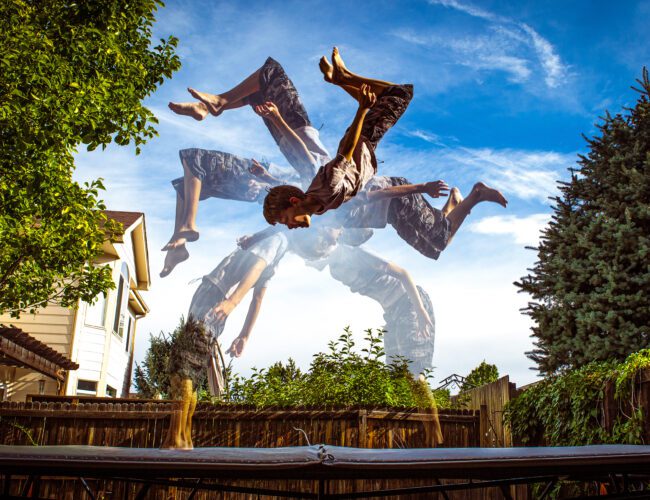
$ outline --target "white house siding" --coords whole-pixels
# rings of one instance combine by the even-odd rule
[[[118,397],[121,394],[124,381],[125,369],[128,362],[128,357],[125,348],[126,334],[124,339],[120,338],[115,335],[111,335],[110,347],[109,349],[106,376],[106,385],[116,389]]]
[[[63,355],[70,357],[70,347],[75,321],[75,309],[70,309],[57,306],[48,306],[47,308],[41,309],[34,314],[23,313],[19,319],[12,318],[8,315],[0,315],[0,324],[16,326]],[[7,399],[11,401],[24,401],[27,394],[39,394],[40,381],[44,381],[44,394],[57,394],[57,388],[56,381],[32,370],[17,368],[13,380],[7,382]]]
[[[105,396],[107,384],[116,390],[118,396],[122,393],[126,371],[129,365],[131,350],[126,348],[127,331],[121,339],[113,330],[122,264],[126,263],[129,273],[129,288],[138,288],[132,233],[135,226],[131,226],[123,236],[123,243],[114,243],[113,247],[119,258],[109,263],[116,288],[107,293],[103,324],[89,324],[86,320],[88,305],[80,302],[78,309],[68,309],[57,306],[48,306],[34,315],[24,314],[18,321],[7,316],[0,316],[0,323],[7,325],[12,324],[79,364],[79,370],[69,371],[64,391],[66,395],[76,395],[78,380],[97,382],[96,396]],[[14,401],[24,401],[26,394],[39,393],[39,381],[45,380],[44,394],[57,394],[56,381],[27,369],[4,369],[0,373],[7,388],[7,399]],[[134,319],[131,326],[130,344],[132,343],[136,328]],[[125,329],[128,325],[127,301],[125,298]]]

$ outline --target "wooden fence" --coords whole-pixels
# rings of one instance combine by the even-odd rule
[[[513,445],[512,435],[509,428],[504,423],[503,414],[506,404],[518,395],[516,384],[509,382],[509,376],[504,376],[495,382],[471,389],[459,396],[455,396],[451,399],[457,403],[462,400],[467,408],[473,410],[478,410],[482,420],[480,442],[480,447],[509,447]]]
[[[331,445],[376,448],[411,448],[435,446],[432,429],[435,416],[430,412],[416,409],[400,410],[357,408],[338,409],[318,408],[276,408],[259,410],[249,407],[199,404],[193,420],[193,440],[196,447],[222,446],[253,447],[297,446],[324,443]],[[171,412],[177,410],[177,403],[160,401],[135,402],[127,400],[58,398],[56,402],[0,403],[0,445],[70,445],[75,444],[100,446],[159,447],[168,427]],[[467,447],[479,445],[480,423],[478,412],[471,410],[445,410],[438,415],[445,447]],[[331,481],[328,487],[331,494],[374,489],[430,485],[432,481],[414,480],[383,480],[379,481]],[[79,481],[52,479],[41,483],[40,496],[46,498],[88,498]],[[317,492],[314,481],[240,481],[235,483],[240,486],[310,492]],[[115,481],[92,481],[91,488],[105,498],[134,498],[135,489]],[[493,490],[448,493],[448,497],[459,500],[472,499],[502,498],[501,492]],[[147,498],[187,498],[188,490],[171,491],[166,487],[155,487]],[[249,495],[228,494],[225,498],[239,499],[258,498]],[[420,497],[413,495],[401,498],[437,498],[429,494]],[[20,485],[18,481],[11,494],[18,494]],[[215,498],[206,493],[193,498]]]
[[[418,409],[404,410],[373,409],[277,408],[258,410],[251,407],[199,404],[193,418],[193,440],[196,447],[230,446],[239,447],[264,447],[297,446],[319,443],[368,448],[404,448],[435,447],[433,429],[435,414]],[[177,407],[175,402],[116,403],[104,401],[91,403],[46,402],[0,403],[0,443],[9,445],[34,444],[40,445],[67,444],[79,444],[103,446],[159,447],[169,424],[169,416]],[[438,415],[445,447],[467,447],[479,445],[480,419],[477,412],[470,410],[451,410]]]

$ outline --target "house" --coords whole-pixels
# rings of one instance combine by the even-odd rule
[[[27,334],[27,340],[20,334],[23,344],[39,342],[54,350],[66,360],[79,368],[66,371],[64,376],[57,378],[35,370],[24,364],[0,366],[0,396],[9,401],[25,401],[27,394],[70,395],[90,395],[116,397],[127,397],[130,389],[137,320],[150,312],[141,295],[141,291],[148,290],[151,284],[144,213],[137,212],[105,211],[107,216],[123,224],[123,233],[115,242],[105,241],[102,255],[95,264],[111,266],[115,288],[105,295],[100,294],[93,305],[82,302],[75,308],[65,308],[53,305],[40,309],[34,314],[25,313],[18,319],[0,315],[0,324],[10,326]]]

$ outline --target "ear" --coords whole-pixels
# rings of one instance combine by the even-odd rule
[[[292,206],[295,206],[299,204],[301,200],[297,197],[293,196],[289,198],[289,201]]]

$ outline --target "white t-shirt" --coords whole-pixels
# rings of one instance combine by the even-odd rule
[[[206,278],[219,288],[226,297],[230,296],[231,291],[243,278],[253,265],[260,259],[264,260],[266,267],[256,283],[255,288],[264,288],[275,273],[278,263],[287,251],[288,244],[286,236],[281,233],[276,233],[256,243],[246,250],[239,249],[227,256]]]

